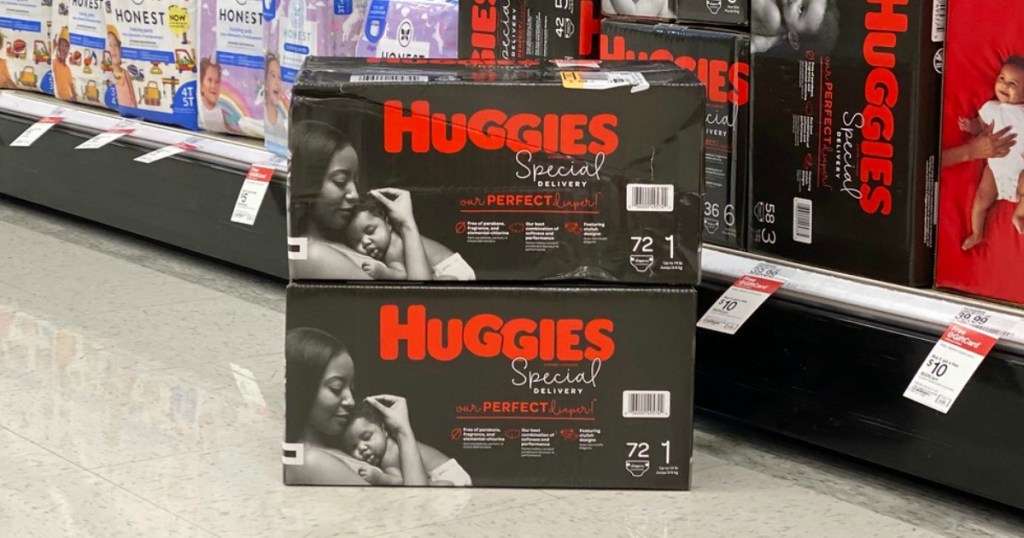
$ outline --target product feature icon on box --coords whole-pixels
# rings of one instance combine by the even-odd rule
[[[311,58],[295,86],[289,206],[292,279],[457,280],[513,280],[572,279],[681,284],[698,282],[703,170],[704,89],[693,75],[667,63],[577,61],[564,63],[538,61],[370,60]]]
[[[197,12],[195,0],[111,0],[111,16],[107,18],[107,38],[115,84],[118,107],[122,115],[198,130],[197,109],[199,96],[197,90],[196,20]]]
[[[283,460],[286,485],[409,485],[501,487],[688,489],[692,448],[693,356],[696,293],[688,288],[517,288],[326,285],[288,287],[285,355],[287,414]]]

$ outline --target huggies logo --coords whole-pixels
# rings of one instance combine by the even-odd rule
[[[859,177],[861,184],[858,192],[860,206],[865,213],[887,215],[891,214],[893,202],[890,188],[893,180],[893,161],[894,151],[892,141],[896,128],[894,109],[899,99],[899,82],[892,70],[896,64],[896,49],[899,35],[908,30],[908,18],[906,13],[896,13],[896,6],[906,6],[909,0],[866,0],[868,4],[876,4],[878,11],[867,13],[864,20],[867,33],[863,47],[864,60],[873,68],[865,80],[865,106],[860,121],[860,129],[863,139],[860,144]]]
[[[432,112],[430,103],[425,100],[414,101],[408,105],[398,100],[387,100],[384,104],[384,150],[389,153],[399,153],[405,150],[407,138],[412,152],[425,153],[432,150],[448,154],[459,153],[470,143],[483,150],[498,150],[506,148],[517,153],[540,151],[573,156],[612,153],[618,148],[619,139],[614,130],[618,125],[618,116],[607,113],[590,116],[583,114],[545,114],[519,113],[509,114],[498,109],[484,109],[469,113],[456,113],[450,114]]]
[[[598,318],[585,321],[581,319],[545,319],[515,318],[506,320],[495,314],[484,313],[475,315],[466,320],[429,318],[424,305],[411,305],[406,309],[404,322],[398,305],[383,305],[380,310],[380,358],[389,361],[397,360],[403,347],[408,359],[418,361],[428,358],[440,361],[451,361],[466,352],[482,358],[504,357],[510,360],[577,362],[584,360],[609,360],[615,352],[615,343],[612,336],[614,324],[610,319]]]
[[[470,42],[472,46],[471,59],[494,59],[498,41],[498,26],[496,0],[473,0],[473,4],[470,8],[471,24]]]
[[[722,59],[700,58],[683,55],[677,56],[667,49],[659,49],[649,52],[630,50],[625,37],[603,34],[600,38],[601,49],[600,56],[602,60],[637,60],[672,61],[680,68],[694,73],[706,88],[707,97],[711,102],[723,104],[729,103],[744,107],[749,101],[750,81],[750,65],[746,62],[730,62]]]

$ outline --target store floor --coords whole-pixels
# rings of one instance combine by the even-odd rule
[[[285,488],[281,482],[284,285],[120,233],[0,198],[0,536],[192,537],[421,536],[668,536],[948,537],[1024,535],[1024,514],[768,435],[707,418],[698,420],[692,493],[464,489]]]

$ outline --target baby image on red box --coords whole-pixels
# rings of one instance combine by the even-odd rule
[[[942,156],[939,207],[937,285],[1006,301],[1024,303],[1024,280],[1012,277],[1024,273],[1024,108],[1024,27],[1024,4],[1011,0],[992,0],[983,9],[962,0],[950,2],[945,62]],[[1021,16],[1007,16],[1015,12]]]

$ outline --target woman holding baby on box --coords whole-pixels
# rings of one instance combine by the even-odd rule
[[[290,136],[292,158],[290,214],[290,237],[301,237],[307,240],[306,258],[292,263],[291,274],[296,279],[321,279],[442,280],[475,280],[475,272],[460,256],[438,242],[420,235],[414,216],[410,193],[401,189],[383,188],[367,191],[365,199],[360,191],[359,170],[359,155],[346,135],[332,126],[320,121],[301,121],[294,126]]]

